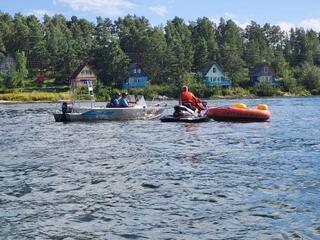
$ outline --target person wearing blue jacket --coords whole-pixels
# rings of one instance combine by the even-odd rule
[[[111,102],[110,107],[120,107],[119,96],[120,98],[120,93],[116,93],[112,99]]]
[[[129,107],[129,104],[127,98],[126,100],[127,94],[126,93],[122,93],[122,96],[120,102],[120,107]]]

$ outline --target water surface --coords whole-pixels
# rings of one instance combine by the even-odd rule
[[[55,104],[0,104],[0,239],[320,239],[320,97],[304,98],[279,98],[236,100],[221,100],[209,101],[209,105],[228,105],[241,101],[252,107],[262,102],[268,104],[272,113],[271,121],[262,123],[233,123],[212,121],[198,124],[174,123],[162,123],[158,120],[146,121],[80,123],[55,123],[51,111],[55,109]]]

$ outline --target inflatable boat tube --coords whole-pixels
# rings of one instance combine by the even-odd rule
[[[244,108],[228,107],[213,107],[208,109],[206,113],[207,116],[217,121],[225,121],[246,122],[260,122],[267,121],[271,116],[271,115],[270,111],[266,110],[260,110],[263,109],[268,109],[260,104],[257,109]]]

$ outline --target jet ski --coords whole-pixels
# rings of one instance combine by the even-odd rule
[[[200,115],[194,112],[194,111],[183,105],[176,105],[178,106],[174,106],[174,113],[171,115],[167,115],[160,118],[161,122],[188,122],[193,123],[206,122],[210,120],[206,115]]]

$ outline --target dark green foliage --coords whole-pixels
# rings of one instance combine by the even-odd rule
[[[167,56],[166,62],[166,66],[168,74],[167,83],[176,83],[180,81],[180,77],[185,73],[190,73],[193,61],[194,51],[191,39],[191,32],[188,27],[185,23],[183,19],[176,17],[172,21],[168,21],[167,26],[165,27],[167,46],[168,46],[167,51],[166,58]]]
[[[241,30],[231,19],[226,22],[222,19],[221,20],[218,29],[219,35],[218,42],[220,46],[220,56],[218,60],[220,64],[226,75],[226,77],[232,79],[234,87],[240,84],[245,85],[249,80],[248,73],[248,69],[243,59],[243,53],[244,49],[243,38],[241,32]]]
[[[197,71],[210,60],[216,60],[218,56],[218,44],[216,41],[216,30],[214,27],[213,22],[208,19],[209,18],[203,17],[205,18],[200,18],[195,22],[190,24],[190,28],[192,32],[192,43],[194,47],[194,67]]]
[[[122,82],[125,77],[127,73],[127,68],[130,61],[128,57],[121,48],[120,45],[119,40],[112,34],[111,30],[112,24],[109,18],[106,19],[98,18],[98,23],[95,30],[95,44],[91,50],[89,63],[95,68],[98,78],[105,85],[116,88],[121,88]]]
[[[298,76],[298,83],[302,86],[307,87],[305,88],[310,91],[312,90],[316,90],[313,92],[316,92],[320,90],[320,68],[316,66],[312,65],[306,63],[299,68],[298,68],[296,73]]]
[[[304,88],[313,94],[319,94],[320,40],[318,32],[301,28],[291,29],[290,33],[285,33],[277,26],[273,26],[268,23],[262,26],[254,22],[242,30],[234,21],[221,19],[219,23],[214,23],[206,17],[200,18],[193,22],[187,23],[182,19],[177,17],[167,22],[166,26],[152,26],[147,18],[129,15],[114,21],[98,17],[96,24],[74,16],[70,20],[61,15],[45,16],[42,23],[34,16],[24,16],[20,14],[11,15],[0,12],[0,61],[9,54],[13,56],[17,53],[18,66],[11,76],[0,75],[0,87],[34,86],[36,77],[39,73],[44,74],[46,79],[54,79],[55,84],[68,84],[68,78],[78,65],[81,60],[93,65],[101,83],[100,90],[102,98],[109,98],[112,90],[121,88],[122,82],[127,75],[128,64],[136,62],[141,65],[149,77],[150,81],[144,89],[130,90],[140,92],[150,97],[157,94],[177,97],[183,84],[189,85],[196,94],[206,97],[218,94],[247,95],[237,86],[249,88],[249,71],[258,62],[264,61],[270,65],[275,74],[281,81],[281,85],[277,87],[269,86],[256,86],[250,90],[258,95],[267,95],[280,94],[279,89],[290,92],[301,92]],[[197,72],[206,63],[212,60],[218,62],[228,79],[232,80],[234,90],[206,87]],[[21,68],[22,64],[26,69]]]

